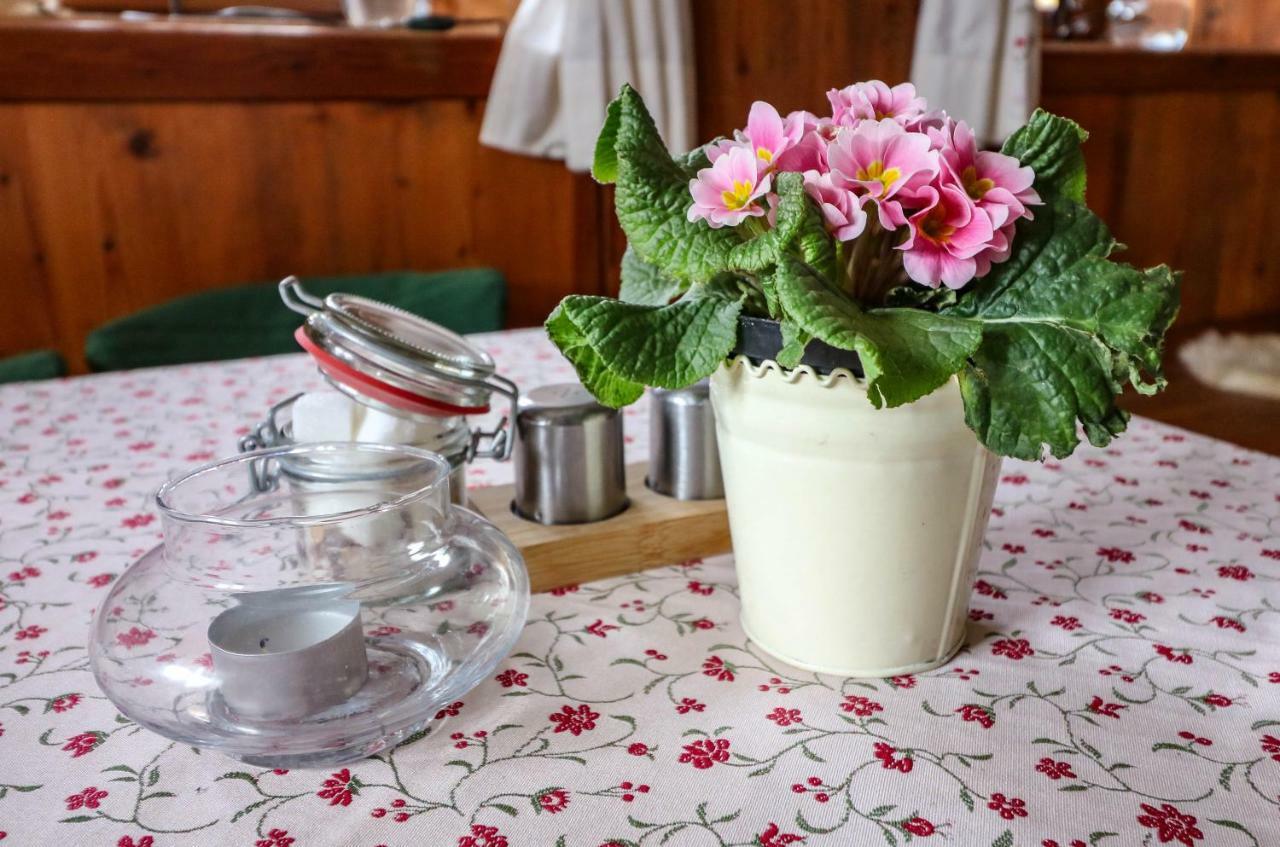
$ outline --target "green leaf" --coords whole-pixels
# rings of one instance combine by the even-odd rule
[[[794,368],[799,365],[809,342],[814,337],[791,320],[782,320],[781,327],[783,345],[775,357],[778,364],[785,368]]]
[[[573,364],[585,386],[605,405],[619,408],[640,398],[645,384],[675,389],[685,387],[712,373],[725,358],[735,342],[741,302],[707,285],[671,305],[658,307],[629,304],[602,297],[575,295],[566,298],[546,322],[550,337]]]
[[[688,287],[688,283],[669,277],[656,267],[644,261],[637,256],[629,245],[623,255],[621,262],[621,285],[619,299],[624,302],[633,304],[659,306],[666,305],[674,298],[684,293]]]
[[[987,447],[1003,455],[1023,459],[1040,459],[1046,444],[1054,457],[1065,457],[1078,445],[1077,418],[1092,445],[1103,446],[1124,430],[1128,417],[1114,402],[1126,382],[1145,393],[1153,393],[1165,385],[1160,361],[1163,338],[1178,309],[1178,280],[1165,266],[1143,271],[1106,259],[1115,244],[1104,224],[1083,206],[1061,198],[1036,209],[1036,220],[1019,222],[1014,255],[941,314],[982,322],[983,342],[960,377],[967,422]]]
[[[811,266],[791,259],[780,264],[776,278],[781,305],[803,330],[838,348],[858,352],[867,382],[868,398],[875,407],[907,404],[934,391],[956,373],[978,346],[983,334],[975,321],[959,320],[913,309],[890,309],[866,312],[847,296],[833,289]]]
[[[616,177],[615,206],[618,220],[637,255],[674,278],[698,282],[708,280],[729,267],[728,252],[742,241],[733,227],[711,228],[705,221],[689,222],[687,212],[692,203],[688,185],[698,169],[707,165],[706,155],[697,150],[680,162],[671,157],[639,95],[628,85],[624,85],[617,99],[610,104],[609,115],[599,143],[607,147],[612,136],[613,159],[597,150],[597,169],[600,175]]]
[[[605,120],[596,143],[592,168],[592,176],[598,183],[609,184],[617,180],[617,158],[615,146],[621,113],[621,97],[608,103]]]
[[[1013,847],[1014,839],[1011,830],[1005,830],[1002,834],[993,841],[991,847]]]
[[[1084,158],[1080,147],[1089,134],[1073,121],[1036,109],[1028,123],[1016,131],[1005,141],[1001,152],[1018,159],[1022,165],[1031,167],[1036,174],[1034,186],[1044,199],[1049,194],[1060,196],[1084,204],[1086,179]]]

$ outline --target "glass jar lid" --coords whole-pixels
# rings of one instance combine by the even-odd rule
[[[295,334],[301,346],[310,353],[322,372],[340,389],[372,397],[397,409],[422,414],[479,414],[489,411],[492,392],[515,397],[515,384],[496,374],[493,358],[451,330],[391,305],[349,294],[332,292],[323,301],[307,293],[295,276],[279,283],[283,303],[308,318]]]

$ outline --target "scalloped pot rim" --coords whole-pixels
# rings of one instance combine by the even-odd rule
[[[758,379],[764,378],[771,373],[777,373],[787,384],[796,384],[806,377],[812,378],[822,387],[833,387],[842,379],[847,379],[855,386],[865,392],[866,386],[865,380],[857,376],[846,368],[838,368],[825,375],[819,373],[811,366],[802,364],[794,368],[788,369],[771,359],[764,359],[758,365],[745,355],[739,354],[725,360],[722,366],[726,371],[744,370],[751,376]]]

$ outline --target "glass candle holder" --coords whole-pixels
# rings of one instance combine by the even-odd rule
[[[425,729],[437,710],[484,680],[511,648],[525,621],[529,598],[528,577],[518,551],[500,531],[477,515],[450,503],[448,461],[433,453],[407,446],[338,442],[281,447],[247,453],[202,467],[164,485],[155,496],[163,521],[164,542],[121,575],[96,616],[89,655],[99,686],[127,717],[163,736],[264,767],[329,767],[372,755]]]

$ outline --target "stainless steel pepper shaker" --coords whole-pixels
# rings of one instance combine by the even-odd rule
[[[544,524],[567,524],[600,521],[621,512],[628,504],[625,485],[622,416],[618,410],[601,406],[581,384],[570,383],[541,386],[520,397],[516,419],[516,442],[514,450],[515,490],[514,511],[522,517]]]
[[[710,399],[708,381],[704,380],[684,389],[670,390],[655,388],[650,391],[650,455],[647,485],[657,493],[683,500],[719,499],[725,497],[717,444],[714,414]]]

